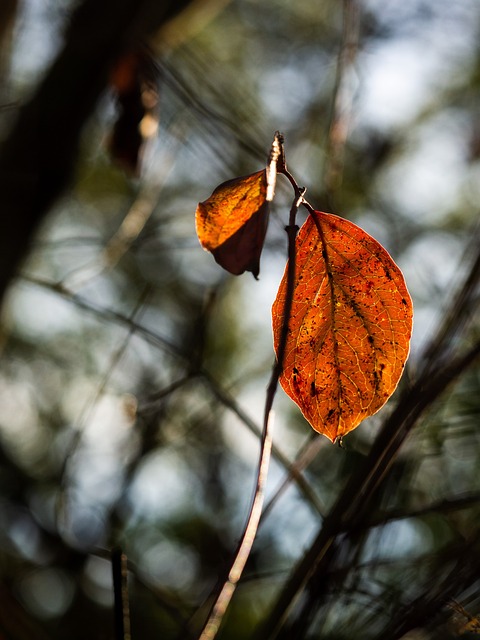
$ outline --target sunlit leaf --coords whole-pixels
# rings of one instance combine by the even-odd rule
[[[281,385],[299,407],[314,429],[334,441],[358,426],[360,422],[380,409],[396,388],[408,356],[412,324],[412,306],[402,273],[384,248],[374,239],[354,224],[337,216],[320,212],[310,213],[297,238],[296,271],[292,313],[290,319]],[[275,350],[277,350],[281,333],[286,292],[286,270],[272,309]]]
[[[198,237],[203,248],[211,252],[218,263],[232,274],[237,275],[250,270],[256,278],[258,276],[260,259],[268,223],[267,176],[266,170],[262,170],[250,175],[225,182],[218,186],[207,200],[198,204],[196,212],[196,228]]]

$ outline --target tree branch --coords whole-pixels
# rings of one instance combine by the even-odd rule
[[[360,526],[361,521],[371,504],[370,500],[385,477],[402,443],[424,412],[454,380],[458,378],[480,355],[480,341],[464,355],[426,380],[422,378],[409,390],[401,398],[397,407],[386,422],[358,473],[352,475],[324,523],[316,538],[295,569],[285,585],[258,636],[264,640],[275,638],[299,594],[313,575],[318,575],[319,567],[335,547],[336,537],[350,528]],[[323,565],[321,573],[326,573]]]
[[[0,157],[0,191],[2,195],[3,211],[0,220],[0,301],[30,246],[33,236],[51,206],[67,187],[72,177],[82,129],[107,84],[110,68],[122,51],[146,38],[150,33],[163,25],[174,15],[189,4],[191,0],[103,0],[85,0],[75,12],[65,35],[65,44],[43,81],[30,101],[23,107],[11,132],[4,144]]]
[[[272,411],[274,399],[282,371],[288,334],[289,323],[293,301],[295,284],[296,254],[296,237],[298,229],[296,222],[297,211],[303,201],[304,188],[298,188],[295,183],[294,189],[295,194],[290,212],[289,223],[286,228],[288,243],[287,284],[282,322],[282,328],[275,361],[266,394],[262,439],[255,491],[251,507],[244,530],[227,578],[215,600],[201,633],[200,640],[214,640],[247,562],[254,542],[261,516],[272,445],[272,432],[273,420]],[[274,142],[280,145],[279,154],[275,156],[273,166],[269,165],[270,172],[277,170],[287,176],[292,183],[292,178],[287,171],[283,146],[283,138],[276,132]],[[267,196],[267,200],[273,197],[273,186],[271,193]]]

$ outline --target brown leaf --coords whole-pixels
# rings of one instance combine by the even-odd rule
[[[412,325],[412,305],[402,273],[385,249],[375,240],[353,223],[337,216],[316,211],[309,215],[297,238],[295,287],[282,375],[280,381],[283,388],[299,407],[314,429],[325,435],[333,442],[355,428],[362,420],[378,411],[396,388],[408,356]],[[286,270],[272,309],[275,351],[281,336],[286,290]]]
[[[217,187],[208,199],[198,204],[196,212],[196,228],[198,237],[203,248],[211,252],[218,263],[232,274],[237,275],[250,270],[256,278],[258,276],[260,259],[268,223],[269,204],[267,200],[267,173],[265,169],[249,175],[225,182]]]
[[[151,53],[143,49],[136,49],[128,51],[118,59],[110,74],[110,85],[116,94],[118,109],[118,115],[112,131],[107,142],[109,152],[114,160],[128,172],[134,174],[138,173],[145,141],[156,133],[158,125],[158,74]]]

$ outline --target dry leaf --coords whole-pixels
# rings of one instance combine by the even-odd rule
[[[293,304],[288,333],[286,350],[280,382],[287,394],[294,400],[314,429],[325,435],[333,442],[355,428],[362,420],[378,411],[396,388],[408,356],[412,325],[412,305],[402,273],[387,252],[379,243],[353,223],[337,216],[316,211],[310,214],[297,237],[296,271]],[[281,334],[286,291],[286,270],[272,309],[275,351]]]
[[[232,274],[237,275],[250,270],[256,278],[259,273],[259,263],[268,223],[267,174],[265,169],[249,175],[225,182],[218,186],[207,200],[198,204],[196,212],[196,228],[198,237],[203,248],[211,252],[218,263]]]

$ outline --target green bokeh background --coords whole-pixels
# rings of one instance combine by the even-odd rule
[[[263,168],[275,130],[285,133],[288,166],[314,206],[349,218],[382,242],[403,270],[414,302],[415,323],[410,360],[399,390],[384,408],[345,439],[344,450],[321,438],[317,454],[304,473],[303,490],[292,480],[262,522],[251,558],[218,637],[231,640],[252,638],[351,475],[360,467],[385,419],[422,369],[426,349],[469,273],[474,281],[436,367],[441,368],[479,342],[478,269],[471,271],[479,249],[480,143],[480,4],[472,0],[336,2],[332,0],[234,0],[201,5],[178,30],[170,29],[171,46],[163,49],[164,33],[151,41],[159,71],[159,132],[146,146],[140,177],[129,176],[111,160],[105,146],[117,113],[114,96],[107,89],[84,129],[72,184],[52,208],[5,300],[1,324],[0,403],[0,632],[1,638],[114,638],[110,551],[119,545],[128,556],[132,639],[198,637],[206,598],[226,569],[241,533],[253,491],[266,386],[273,361],[270,308],[285,265],[287,217],[292,193],[286,183],[278,184],[258,283],[248,273],[238,278],[227,275],[200,246],[195,236],[194,209],[221,181]],[[388,625],[420,597],[428,597],[461,557],[478,566],[480,551],[470,544],[479,534],[480,462],[480,374],[477,360],[427,408],[403,446],[370,506],[363,528],[346,532],[320,585],[310,583],[282,627],[279,638],[457,638],[465,620],[437,598],[435,612],[408,635],[396,635]],[[77,2],[22,0],[3,43],[0,136],[6,140],[21,104],[28,101],[59,51],[65,27]],[[299,412],[280,391],[275,403],[275,450],[267,490],[267,503],[288,474],[288,466],[314,436]],[[105,253],[127,216],[142,210],[145,225],[127,240],[117,261]],[[328,178],[332,168],[331,125],[335,114],[348,129],[337,181]],[[480,612],[480,584],[467,577],[453,594],[472,615]],[[358,11],[358,34],[348,28]],[[339,77],[339,59],[346,64]]]

